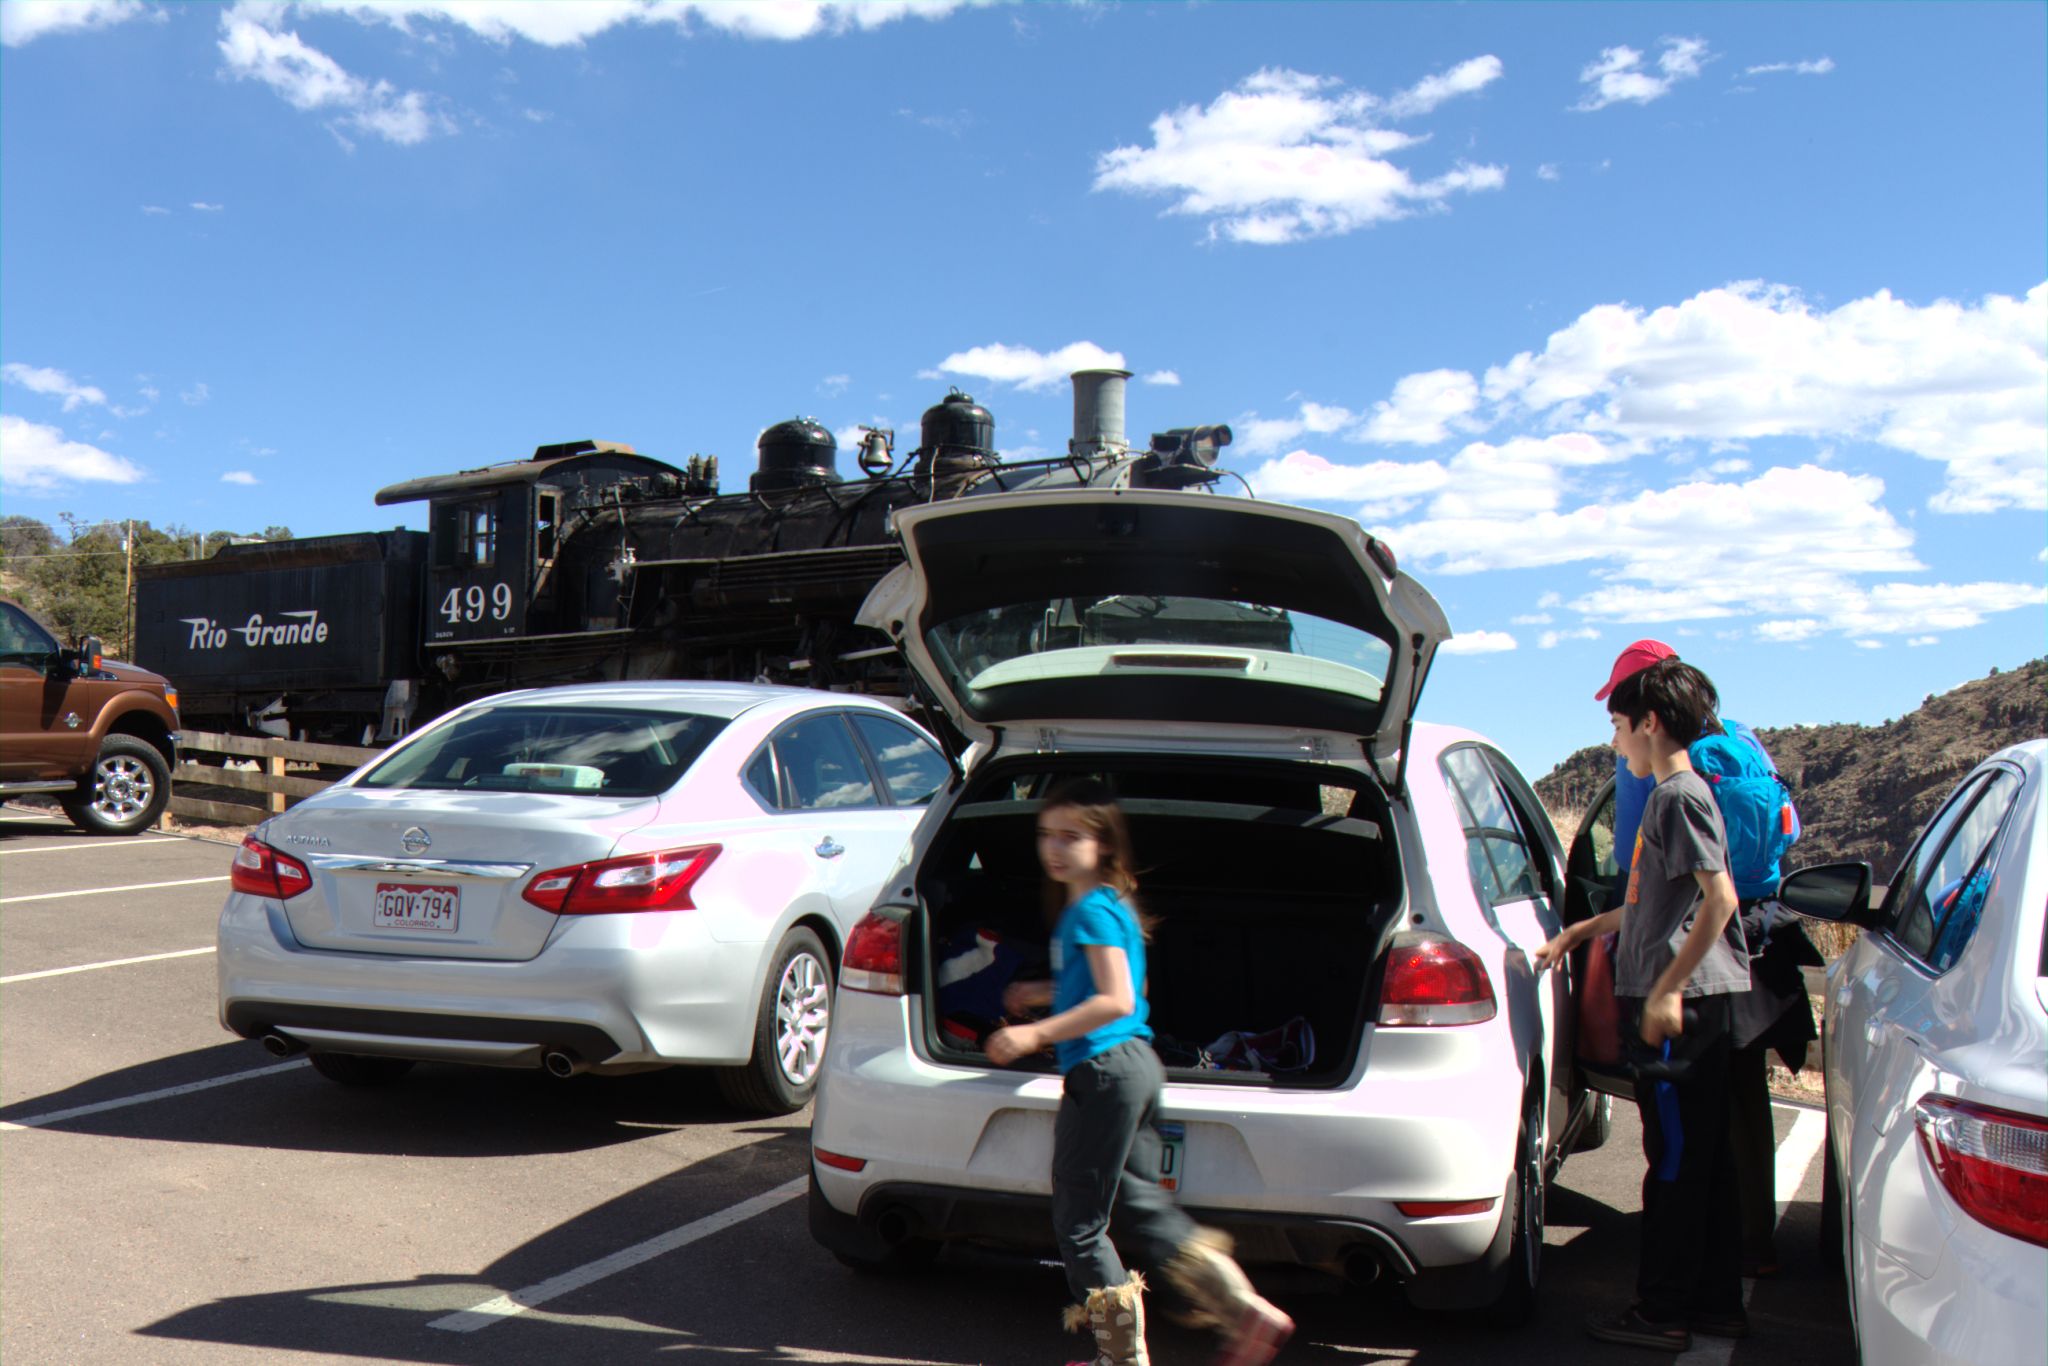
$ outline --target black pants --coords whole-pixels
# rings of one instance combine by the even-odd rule
[[[1768,1086],[1768,1049],[1761,1043],[1731,1051],[1730,1086],[1731,1145],[1740,1196],[1741,1258],[1760,1264],[1776,1263],[1775,1236],[1777,1213],[1775,1186],[1775,1137]]]
[[[1730,1038],[1728,997],[1687,998],[1682,1036],[1671,1041],[1670,1058],[1648,1056],[1640,1040],[1641,999],[1623,999],[1624,1047],[1638,1067],[1635,1094],[1641,1112],[1647,1170],[1643,1185],[1642,1241],[1638,1279],[1638,1310],[1649,1322],[1678,1323],[1695,1314],[1729,1314],[1741,1311],[1740,1254],[1741,1221],[1730,1119]]]
[[[1052,1209],[1058,1244],[1074,1301],[1083,1302],[1090,1290],[1124,1283],[1127,1274],[1110,1239],[1111,1226],[1141,1267],[1155,1270],[1167,1264],[1195,1232],[1195,1226],[1157,1180],[1163,1142],[1154,1126],[1164,1081],[1162,1065],[1146,1041],[1131,1039],[1069,1070],[1055,1124]]]

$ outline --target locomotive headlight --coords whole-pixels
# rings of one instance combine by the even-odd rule
[[[1224,423],[1196,427],[1190,432],[1187,448],[1189,454],[1195,462],[1205,467],[1213,467],[1217,464],[1221,447],[1231,444],[1233,437],[1232,429]]]

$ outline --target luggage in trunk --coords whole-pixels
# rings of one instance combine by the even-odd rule
[[[1056,780],[1088,772],[1116,790],[1133,835],[1141,907],[1154,918],[1146,990],[1156,1047],[1172,1080],[1311,1088],[1339,1085],[1351,1072],[1369,1007],[1376,963],[1394,932],[1402,900],[1399,867],[1377,788],[1357,773],[1298,765],[1101,765],[1090,768],[1006,765],[979,774],[931,847],[919,889],[925,906],[929,1047],[936,1057],[965,1062],[980,1056],[973,1036],[986,1017],[963,1010],[958,981],[1001,954],[975,994],[984,1002],[1003,975],[1041,976],[1053,917],[1035,852],[1037,797]],[[1251,1066],[1225,1066],[1216,1045],[1229,1035],[1275,1031],[1298,1021]],[[1301,1065],[1302,1043],[1313,1037],[1313,1060]],[[1050,1055],[1026,1064],[1051,1069]]]

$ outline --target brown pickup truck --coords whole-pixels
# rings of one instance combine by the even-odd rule
[[[169,800],[178,736],[176,692],[162,676],[136,667],[103,661],[98,640],[88,636],[77,649],[63,649],[54,636],[16,603],[0,599],[0,797],[33,792],[53,794],[72,821],[85,830],[108,835],[131,835],[154,825]]]

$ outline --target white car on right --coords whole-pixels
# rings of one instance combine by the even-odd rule
[[[1837,1226],[1861,1359],[1872,1366],[1930,1363],[1987,1366],[2043,1361],[2048,1313],[2048,877],[2048,739],[2004,748],[1974,769],[1954,790],[1912,846],[1888,888],[1874,886],[1868,864],[1841,863],[1800,870],[1785,879],[1780,898],[1809,918],[1857,924],[1863,931],[1829,970],[1822,1028],[1828,1129],[1823,1198],[1824,1238]]]

